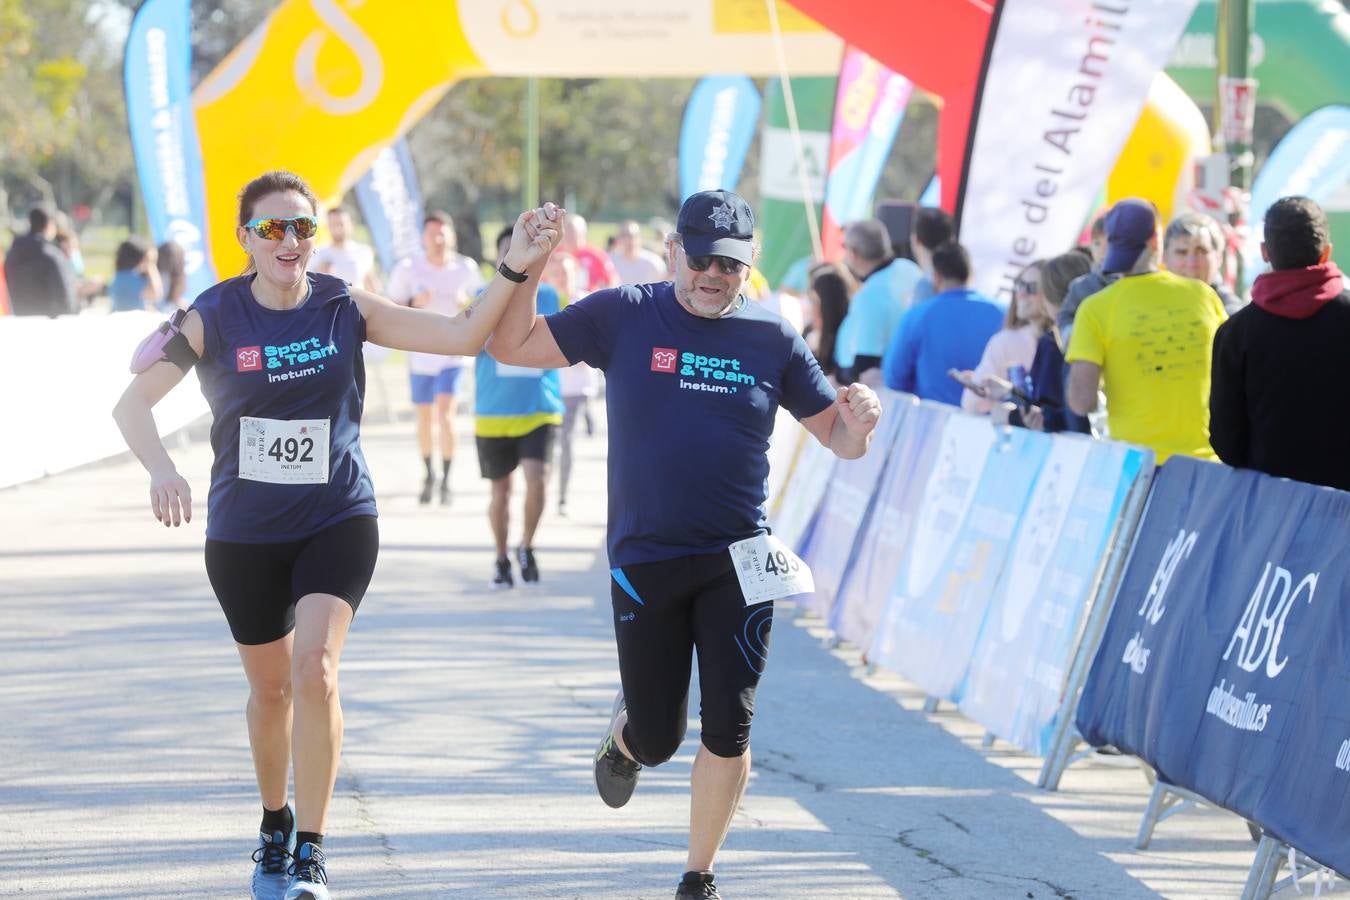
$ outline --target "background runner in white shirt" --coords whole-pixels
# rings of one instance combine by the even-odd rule
[[[398,302],[452,316],[465,307],[483,283],[478,265],[470,258],[457,253],[453,221],[447,212],[433,211],[425,216],[422,235],[424,256],[402,260],[391,275],[388,296]],[[418,502],[429,503],[436,484],[436,474],[432,464],[433,421],[438,432],[441,461],[440,503],[450,503],[450,469],[455,451],[454,416],[459,375],[467,361],[465,357],[413,353],[410,357],[410,380],[416,416],[419,448],[425,467],[425,479]]]

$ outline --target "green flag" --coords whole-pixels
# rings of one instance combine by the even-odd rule
[[[765,100],[765,126],[761,141],[760,182],[760,207],[756,212],[762,233],[762,251],[758,266],[771,285],[776,286],[795,260],[813,253],[796,150],[789,127],[785,100],[779,79],[772,79],[767,86]],[[819,223],[829,156],[829,147],[837,78],[833,77],[799,77],[790,79],[801,136],[803,161],[816,218]]]

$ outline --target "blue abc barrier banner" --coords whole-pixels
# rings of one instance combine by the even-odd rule
[[[1350,868],[1350,695],[1350,552],[1350,494],[1177,456],[1167,462],[1156,479],[1106,631],[1084,687],[1076,720],[1080,732],[1093,745],[1112,744],[1151,763],[1165,782],[1185,787],[1261,825],[1270,833],[1345,874]]]
[[[1037,755],[1046,756],[1059,722],[1059,713],[1076,644],[1131,486],[1153,468],[1151,452],[1122,444],[1097,442],[1079,435],[1057,435],[1041,468],[974,649],[961,700],[961,711],[999,737]]]
[[[686,106],[679,143],[680,187],[682,201],[698,191],[719,189],[735,190],[751,141],[759,123],[762,100],[752,80],[742,75],[705,76],[695,87]]]
[[[859,535],[853,564],[848,568],[829,625],[839,636],[863,648],[868,647],[894,580],[898,563],[913,534],[925,486],[933,469],[946,421],[957,413],[955,407],[922,402],[907,415],[905,425],[892,446],[890,458],[878,485],[878,497],[867,527]]]
[[[1297,123],[1276,146],[1262,167],[1253,185],[1248,217],[1253,233],[1244,246],[1244,272],[1248,285],[1266,268],[1260,254],[1265,214],[1274,201],[1285,196],[1304,195],[1324,206],[1350,182],[1350,106],[1329,106],[1321,108]]]
[[[893,444],[906,425],[906,415],[918,403],[914,397],[882,388],[879,392],[883,411],[868,452],[857,460],[841,460],[837,463],[821,504],[811,538],[800,555],[812,571],[816,592],[802,598],[802,605],[829,620],[845,573],[853,558],[858,536],[869,528],[873,509],[878,495],[877,487],[891,454]]]
[[[1020,428],[996,430],[987,418],[960,414],[948,420],[935,468],[929,479],[912,540],[903,559],[872,642],[869,659],[908,678],[932,696],[957,701],[978,633],[1032,488],[1052,442],[1050,436]]]
[[[135,13],[124,55],[124,87],[132,147],[150,228],[156,243],[172,240],[185,250],[186,299],[190,300],[215,283],[216,277],[206,238],[207,218],[200,146],[191,101],[190,67],[189,0],[149,0]]]
[[[422,253],[421,236],[424,211],[416,170],[406,139],[402,139],[380,151],[369,169],[355,185],[355,193],[383,271],[390,274],[398,261]]]

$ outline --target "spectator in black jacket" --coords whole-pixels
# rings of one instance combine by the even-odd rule
[[[52,214],[38,206],[29,212],[30,232],[14,240],[5,258],[4,269],[9,291],[12,312],[16,315],[38,315],[55,316],[78,313],[77,279],[71,262],[53,241],[57,229]]]
[[[1255,279],[1251,305],[1240,310],[1218,329],[1214,341],[1210,406],[1211,445],[1225,464],[1350,491],[1350,419],[1328,402],[1343,379],[1350,342],[1350,294],[1345,291],[1341,270],[1329,259],[1332,247],[1327,215],[1307,197],[1285,197],[1272,204],[1265,216],[1262,256],[1274,270]]]

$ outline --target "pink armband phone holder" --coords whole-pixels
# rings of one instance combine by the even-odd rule
[[[186,373],[200,359],[181,332],[181,327],[186,315],[186,310],[179,310],[174,312],[170,319],[159,326],[139,344],[133,354],[129,370],[134,374],[142,373],[160,361],[170,361]]]

